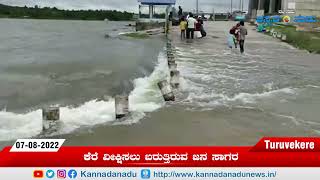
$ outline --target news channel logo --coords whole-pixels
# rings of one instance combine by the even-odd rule
[[[289,16],[284,16],[283,18],[283,22],[287,23],[291,22],[291,17]]]
[[[257,23],[265,23],[269,24],[276,23],[282,23],[280,22],[288,23],[292,22],[299,23],[314,23],[318,22],[318,21],[316,16],[304,16],[298,15],[300,16],[294,16],[292,17],[288,15],[278,16],[280,15],[277,15],[273,16],[258,16],[256,19]]]
[[[77,171],[73,169],[72,169],[68,171],[68,177],[71,179],[75,179],[77,176]]]
[[[142,169],[141,172],[141,178],[144,179],[150,179],[151,177],[151,170],[149,169]]]
[[[51,179],[55,177],[55,172],[52,170],[47,170],[46,173],[46,177],[49,179]]]

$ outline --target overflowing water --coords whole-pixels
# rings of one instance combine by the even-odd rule
[[[203,145],[219,143],[215,137],[226,138],[230,137],[230,141],[240,139],[246,144],[253,139],[262,136],[285,135],[318,135],[320,131],[320,67],[319,56],[302,51],[264,35],[258,34],[250,30],[246,45],[246,53],[242,56],[237,49],[229,49],[226,42],[227,32],[232,23],[207,23],[208,38],[189,42],[180,40],[176,29],[172,35],[178,69],[181,73],[180,87],[176,92],[177,102],[167,105],[164,101],[156,83],[169,77],[169,73],[165,50],[165,40],[158,37],[142,40],[126,38],[118,34],[132,30],[123,23],[88,22],[11,20],[1,20],[0,25],[5,24],[16,32],[1,30],[0,39],[9,43],[0,47],[1,58],[0,65],[0,107],[4,108],[0,113],[0,141],[7,141],[23,137],[34,137],[41,133],[42,125],[41,107],[57,104],[61,106],[61,127],[57,132],[43,136],[57,135],[63,138],[67,137],[72,144],[102,144],[106,142],[120,141],[124,144],[129,142],[135,144],[141,139],[157,144],[166,144],[168,138],[175,144],[195,145],[198,141]],[[131,114],[122,121],[116,121],[113,96],[118,94],[128,94]],[[91,129],[96,132],[94,137],[87,136],[77,137],[78,129]],[[120,126],[126,126],[127,136],[118,136]],[[107,39],[103,38],[105,33],[112,35]]]
[[[61,129],[52,134],[45,134],[45,136],[70,133],[79,128],[93,127],[99,124],[112,123],[120,123],[115,121],[114,94],[129,94],[130,109],[133,113],[129,119],[120,124],[129,124],[136,122],[143,117],[144,113],[153,111],[164,105],[161,94],[156,87],[157,81],[167,77],[166,64],[166,59],[163,52],[163,42],[160,38],[142,41],[130,39],[119,35],[124,31],[133,31],[129,28],[125,28],[125,23],[117,23],[70,21],[72,22],[56,21],[10,20],[1,20],[1,24],[11,24],[16,33],[2,33],[1,38],[8,38],[12,36],[11,41],[1,47],[1,82],[0,95],[3,109],[0,113],[0,142],[25,137],[33,137],[39,135],[42,130],[42,114],[41,105],[45,106],[57,104],[61,106],[60,115],[62,124]],[[104,39],[104,33],[111,33],[111,39]],[[27,28],[20,31],[21,26],[27,26]],[[75,32],[77,27],[81,28],[79,32]],[[45,33],[42,28],[48,28]],[[36,39],[41,35],[43,39]],[[85,27],[88,23],[89,27]]]
[[[84,103],[84,104],[77,107],[60,107],[60,119],[63,124],[60,129],[52,134],[45,134],[48,135],[65,134],[70,133],[75,130],[82,127],[89,127],[110,122],[111,123],[113,122],[117,124],[128,124],[135,123],[141,119],[146,112],[151,112],[163,106],[164,104],[162,96],[158,89],[156,87],[157,82],[167,77],[166,75],[168,71],[165,71],[166,60],[161,53],[159,56],[159,63],[152,74],[148,77],[140,78],[134,80],[134,88],[129,97],[129,110],[134,113],[128,120],[120,123],[115,121],[115,105],[114,98],[111,97],[106,100],[92,100]],[[42,129],[42,110],[37,110],[22,114],[7,112],[4,110],[0,112],[1,125],[0,134],[1,140],[10,140],[22,137],[32,137],[41,133]]]
[[[320,107],[320,80],[319,55],[309,54],[277,40],[271,39],[270,37],[250,31],[246,44],[247,51],[243,55],[239,53],[239,49],[228,49],[224,40],[227,35],[227,29],[226,25],[232,26],[232,23],[218,23],[214,25],[210,24],[208,28],[212,28],[211,35],[214,34],[214,37],[210,37],[190,43],[176,39],[179,70],[184,78],[183,90],[185,94],[185,98],[182,104],[191,107],[189,110],[198,111],[206,111],[218,109],[242,110],[249,117],[253,110],[260,112],[256,124],[260,121],[266,121],[265,115],[271,117],[276,121],[279,120],[279,126],[284,125],[283,135],[286,135],[286,124],[281,124],[281,119],[285,119],[292,123],[297,127],[305,129],[308,135],[319,132],[320,125],[318,108]]]

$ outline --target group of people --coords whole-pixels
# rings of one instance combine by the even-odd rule
[[[229,32],[230,34],[228,40],[228,45],[231,49],[232,48],[234,43],[235,47],[236,48],[237,48],[239,43],[240,48],[240,52],[243,53],[244,53],[244,48],[245,38],[248,34],[247,29],[246,29],[244,21],[239,21],[241,22],[237,24],[231,28]]]
[[[187,17],[183,16],[183,11],[180,5],[178,14],[180,19],[180,21],[181,39],[194,39],[194,37],[199,38],[205,37],[207,34],[205,30],[204,31],[203,20],[201,16],[196,17],[191,13],[188,14]],[[240,52],[244,54],[244,47],[245,39],[248,34],[244,21],[241,21],[231,28],[229,32],[228,45],[231,49],[232,48],[234,44],[235,48],[238,48],[238,44],[240,47]]]
[[[193,14],[191,13],[189,13],[187,17],[182,16],[180,20],[181,39],[186,39],[184,38],[190,39],[194,39],[195,35],[197,38],[201,38],[206,36],[206,33],[203,26],[203,20],[201,16],[199,16],[195,18]]]

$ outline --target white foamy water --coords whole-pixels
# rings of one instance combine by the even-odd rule
[[[311,85],[307,85],[307,87],[316,88],[316,89],[320,89],[320,86]]]
[[[236,101],[238,101],[244,104],[248,104],[253,103],[260,99],[269,98],[273,96],[282,95],[286,95],[284,94],[290,95],[294,94],[297,92],[293,89],[288,88],[284,88],[282,89],[276,90],[259,93],[252,94],[248,93],[240,93],[232,97],[228,96],[224,94],[217,94],[213,92],[211,93],[205,93],[204,91],[195,93],[196,92],[191,92],[188,97],[187,99],[189,102],[196,103],[201,106],[217,106],[222,105],[231,104]],[[192,90],[196,88],[194,88],[189,89]]]
[[[257,137],[256,133],[257,129],[267,130],[265,134],[271,135],[277,135],[308,134],[319,133],[318,117],[319,113],[316,107],[319,107],[319,71],[315,71],[308,67],[305,67],[291,63],[292,60],[297,60],[305,61],[302,52],[288,45],[267,36],[261,36],[255,32],[250,31],[246,41],[244,54],[240,54],[239,48],[230,50],[224,41],[227,37],[226,29],[230,28],[233,24],[228,27],[223,23],[217,25],[216,22],[211,24],[207,30],[208,36],[202,39],[193,41],[186,43],[178,38],[175,41],[178,68],[181,74],[181,93],[184,98],[179,104],[186,107],[186,111],[192,111],[195,115],[193,118],[202,122],[200,115],[196,113],[213,114],[211,118],[213,122],[223,119],[225,122],[229,122],[228,126],[222,125],[216,125],[220,128],[224,128],[228,137],[230,134],[230,125],[232,130],[238,131],[239,137],[243,138],[244,136]],[[317,59],[317,56],[312,57],[307,55],[311,59]],[[214,35],[220,38],[211,38]],[[249,133],[254,131],[254,135]],[[245,126],[243,130],[239,130]]]
[[[189,47],[179,43],[176,48],[178,56],[178,68],[181,72],[182,78],[181,86],[184,93],[186,93],[186,99],[183,101],[189,105],[198,106],[204,108],[220,106],[228,106],[254,104],[257,105],[262,101],[279,98],[285,98],[297,95],[298,89],[293,86],[279,86],[283,81],[274,78],[278,77],[266,70],[270,68],[270,65],[266,64],[261,60],[262,56],[239,56],[238,53],[227,51],[216,51],[213,49],[205,53],[206,48],[203,50],[195,50],[191,48],[200,48],[198,47]],[[265,74],[265,76],[261,76],[261,72]]]
[[[115,100],[111,98],[105,101],[101,101],[93,100],[85,103],[78,107],[60,107],[60,118],[62,125],[58,131],[50,135],[65,134],[70,133],[82,127],[90,127],[106,123],[112,123],[113,125],[128,124],[136,123],[143,118],[146,112],[151,112],[163,106],[164,105],[164,101],[160,91],[158,88],[157,83],[161,80],[168,78],[168,70],[167,61],[163,53],[160,53],[158,59],[158,63],[153,72],[150,76],[136,79],[134,82],[134,89],[129,96],[129,108],[132,113],[130,117],[123,122],[119,122],[115,121]],[[0,141],[7,141],[19,138],[26,138],[36,136],[40,134],[42,130],[42,110],[31,111],[24,114],[18,114],[4,111],[0,111]]]

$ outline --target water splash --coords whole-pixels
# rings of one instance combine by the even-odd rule
[[[134,88],[129,97],[129,109],[134,112],[125,121],[119,122],[115,121],[115,103],[114,97],[104,101],[93,100],[85,103],[83,105],[76,107],[60,107],[60,117],[62,124],[61,128],[56,132],[55,132],[46,136],[70,133],[82,127],[92,127],[101,124],[110,123],[114,125],[129,125],[137,122],[144,117],[146,112],[151,112],[163,106],[164,102],[160,91],[157,86],[157,82],[168,77],[167,61],[163,52],[161,52],[158,57],[158,64],[153,72],[150,76],[136,79],[134,82]],[[23,114],[19,114],[5,111],[5,110],[0,111],[0,141],[7,141],[19,138],[26,138],[35,136],[41,133],[42,129],[42,111],[40,109]]]

